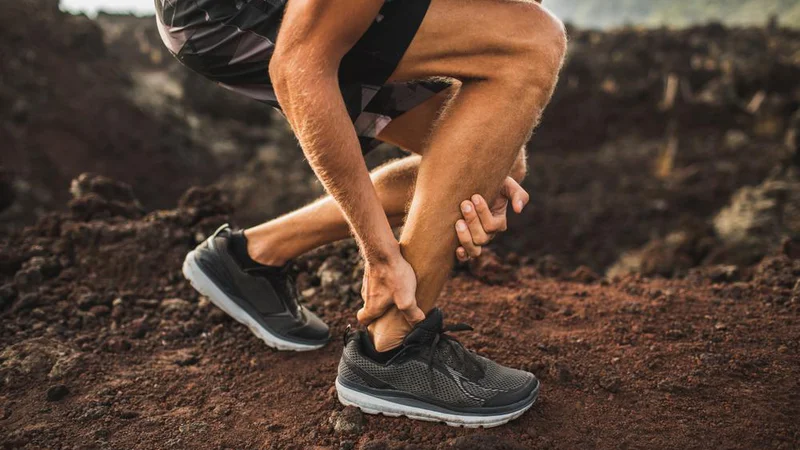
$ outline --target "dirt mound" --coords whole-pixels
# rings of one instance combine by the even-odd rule
[[[603,273],[627,251],[643,248],[653,241],[674,240],[673,233],[694,234],[696,229],[713,228],[714,218],[743,186],[760,186],[795,154],[800,93],[796,80],[800,78],[800,32],[731,28],[711,25],[682,30],[629,28],[607,32],[571,30],[570,53],[555,96],[529,146],[530,175],[525,183],[534,200],[526,213],[510,222],[513,232],[500,237],[501,248],[538,259],[550,254],[568,268],[584,265]],[[705,260],[702,248],[691,254],[650,273],[682,273]],[[773,249],[771,243],[753,249],[756,260]]]
[[[230,217],[231,205],[218,189],[194,188],[183,196],[177,209],[143,213],[127,184],[86,174],[73,182],[71,213],[47,215],[35,225],[0,239],[0,444],[5,448],[271,448],[442,449],[589,448],[699,448],[784,448],[800,446],[797,428],[800,328],[794,319],[800,311],[799,262],[786,256],[768,258],[755,268],[753,281],[715,284],[704,273],[686,281],[651,281],[629,276],[608,283],[585,267],[571,274],[552,262],[527,263],[527,258],[503,258],[492,254],[455,275],[441,298],[450,320],[469,322],[477,331],[462,337],[468,346],[503,363],[533,371],[544,383],[541,400],[529,413],[504,428],[476,431],[360,414],[337,403],[332,385],[342,344],[338,338],[317,353],[275,353],[190,288],[179,272],[184,254]],[[360,260],[352,242],[345,242],[313,252],[297,263],[298,285],[307,305],[331,325],[335,337],[341,334],[359,306]]]
[[[4,144],[0,164],[11,179],[15,201],[12,205],[2,201],[4,213],[0,220],[7,223],[29,222],[47,211],[64,206],[68,195],[64,188],[72,178],[87,170],[107,175],[135,185],[149,207],[164,207],[172,204],[190,185],[214,181],[213,165],[206,148],[192,141],[183,122],[173,117],[155,117],[137,106],[128,96],[132,82],[124,61],[117,57],[115,50],[105,45],[100,27],[87,17],[71,15],[58,11],[58,1],[25,1],[0,3],[0,103],[7,106],[0,110],[0,139]]]

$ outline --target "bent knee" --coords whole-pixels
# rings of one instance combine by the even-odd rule
[[[514,34],[514,47],[510,74],[513,79],[522,83],[550,83],[554,81],[563,63],[567,47],[567,36],[564,23],[538,3],[522,3],[518,3],[517,19],[512,27],[507,31]]]

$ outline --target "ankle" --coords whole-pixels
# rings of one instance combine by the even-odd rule
[[[381,326],[381,323],[374,323],[368,327],[368,332],[374,346],[378,352],[384,352],[392,350],[402,345],[403,341],[407,334],[411,331],[410,327],[391,327]]]
[[[260,264],[271,266],[282,266],[294,258],[286,252],[287,244],[287,240],[283,239],[275,239],[262,233],[252,233],[248,230],[244,230],[244,234],[247,240],[247,253],[251,259]]]

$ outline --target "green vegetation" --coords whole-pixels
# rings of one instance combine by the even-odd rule
[[[707,0],[703,1],[687,0],[545,0],[545,4],[564,20],[580,26],[601,28],[631,24],[651,26],[669,25],[677,27],[712,21],[718,21],[733,25],[763,25],[775,14],[781,25],[800,29],[800,0]]]

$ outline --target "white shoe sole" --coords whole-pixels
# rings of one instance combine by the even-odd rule
[[[182,269],[183,275],[200,294],[206,297],[215,305],[237,321],[249,328],[251,332],[269,346],[278,350],[291,351],[310,351],[324,347],[326,343],[315,345],[302,344],[285,340],[262,326],[233,301],[210,279],[204,273],[197,264],[194,258],[194,250],[186,256]]]
[[[339,401],[346,406],[355,406],[365,413],[370,414],[380,414],[391,417],[405,416],[411,419],[427,421],[443,422],[450,426],[458,427],[477,428],[481,427],[488,428],[499,426],[519,417],[529,409],[535,402],[536,398],[519,410],[508,413],[486,416],[450,414],[396,403],[351,389],[341,384],[337,377],[336,386]]]

